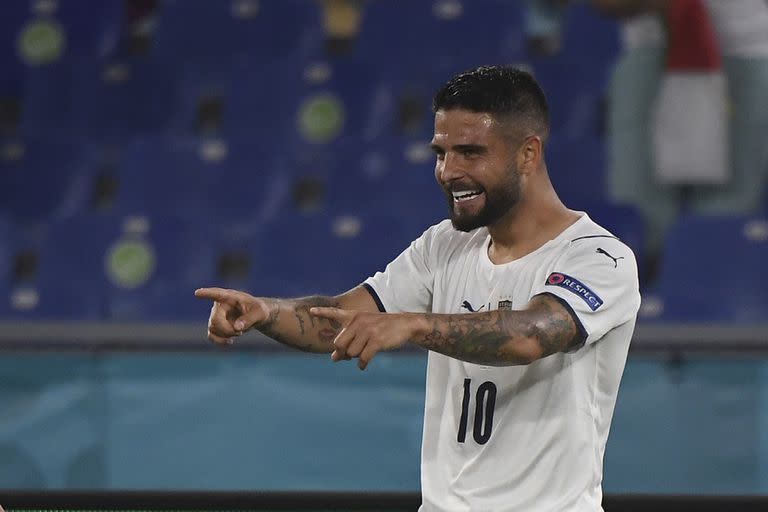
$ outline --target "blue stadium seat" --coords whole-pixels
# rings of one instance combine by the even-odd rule
[[[147,133],[162,133],[168,129],[176,100],[175,83],[175,71],[160,63],[149,60],[137,60],[119,61],[85,58],[68,60],[40,68],[29,69],[26,74],[26,86],[22,112],[22,131],[26,134],[38,134],[80,136],[92,142],[123,142],[127,139]]]
[[[127,146],[121,163],[117,169],[118,182],[118,190],[115,203],[115,211],[125,214],[148,215],[164,215],[170,212],[177,212],[181,214],[196,214],[205,204],[206,191],[204,186],[207,166],[215,164],[204,161],[200,155],[200,142],[196,139],[179,139],[158,137],[137,140]]]
[[[432,0],[405,2],[393,2],[386,0],[374,0],[366,3],[358,50],[361,55],[367,55],[388,70],[401,70],[411,66],[428,67],[445,59],[452,61],[460,68],[503,62],[514,62],[521,58],[523,49],[522,28],[522,11],[515,3],[493,0]]]
[[[47,235],[42,242],[34,248],[37,258],[37,270],[34,275],[20,282],[13,281],[7,293],[3,295],[0,313],[3,317],[31,320],[35,319],[97,321],[105,319],[108,310],[106,281],[104,273],[103,247],[113,234],[112,227],[95,220],[90,222],[73,217],[67,220],[50,223]]]
[[[23,89],[23,65],[17,54],[16,39],[20,28],[23,24],[27,14],[27,2],[22,0],[12,0],[3,5],[3,14],[0,18],[0,69],[4,70],[0,76],[0,97],[20,97]]]
[[[46,2],[37,2],[33,0],[26,0],[27,5],[36,7],[30,9],[31,17],[26,21],[43,20],[48,19],[60,24],[64,32],[65,50],[65,55],[103,57],[111,54],[119,42],[123,22],[124,2],[120,0],[105,0],[94,3],[63,1],[48,3],[54,7],[46,13]]]
[[[738,323],[765,323],[768,301],[766,261],[768,254],[768,220],[764,217],[751,217],[743,216],[723,217],[687,216],[680,219],[666,237],[661,274],[658,287],[663,304],[661,319],[665,321],[683,321]]]
[[[66,217],[84,208],[88,201],[86,185],[93,173],[90,151],[87,146],[68,140],[65,135],[55,139],[50,139],[35,137],[0,141],[0,211],[19,222],[33,222],[46,221],[55,217]]]
[[[226,156],[217,166],[209,165],[204,183],[206,197],[204,211],[216,225],[220,237],[240,239],[259,229],[262,223],[277,210],[289,191],[289,178],[284,169],[285,142],[280,140],[269,140],[257,141],[250,138],[237,138],[226,141]],[[216,147],[220,142],[203,142],[203,152],[207,146]]]
[[[350,59],[296,59],[269,66],[242,66],[237,69],[231,87],[222,86],[230,91],[226,99],[222,131],[229,136],[252,136],[260,138],[279,138],[292,143],[295,149],[325,145],[346,134],[364,134],[373,137],[379,128],[370,117],[378,73],[370,62]]]
[[[384,73],[375,89],[374,101],[371,112],[371,125],[378,127],[378,134],[387,136],[398,135],[430,139],[433,133],[434,117],[432,110],[432,97],[439,87],[452,76],[468,68],[450,59],[443,62],[431,62],[427,65],[405,67],[389,73]]]
[[[209,244],[213,232],[203,216],[195,222],[170,215],[158,218],[120,216],[116,215],[82,215],[51,224],[47,237],[38,248],[38,272],[26,281],[12,283],[0,307],[0,315],[10,318],[91,321],[166,321],[204,318],[208,307],[193,297],[194,289],[213,280],[215,268],[213,247]]]
[[[590,136],[585,135],[576,139],[553,135],[545,146],[544,154],[551,181],[562,201],[570,208],[581,209],[596,202],[607,202],[606,193],[606,143],[603,137],[594,135]]]
[[[435,179],[435,157],[428,145],[429,138],[393,137],[381,137],[365,149],[361,156],[361,165],[356,166],[359,178],[365,180],[366,186],[360,186],[359,190],[366,190],[368,204],[381,211],[387,211],[401,218],[408,227],[410,234],[418,236],[427,227],[444,219],[448,214],[445,194]],[[333,194],[332,199],[343,205],[343,200],[338,194]],[[346,179],[342,177],[341,186],[334,190],[343,191]],[[354,197],[351,187],[346,197]],[[356,169],[349,165],[346,169]],[[388,167],[382,164],[388,161]]]
[[[520,7],[512,2],[492,0],[467,1],[453,0],[431,0],[395,3],[384,0],[374,0],[365,4],[363,22],[355,56],[375,61],[379,76],[371,112],[372,125],[378,127],[378,134],[430,137],[433,130],[432,97],[437,88],[453,75],[480,65],[520,62],[523,58],[524,44],[521,27],[522,19]]]
[[[108,0],[92,3],[66,1],[56,2],[43,2],[32,0],[7,0],[3,5],[0,27],[0,97],[23,98],[28,82],[40,74],[33,72],[63,65],[72,59],[101,57],[111,54],[118,44],[123,21],[123,2],[119,0]],[[57,89],[48,85],[49,92],[58,95]],[[57,81],[57,87],[64,85]]]
[[[32,0],[6,0],[3,4],[3,14],[0,18],[0,61],[3,65],[3,75],[10,69],[19,69],[25,65],[34,66],[43,65],[71,56],[86,56],[95,57],[109,55],[118,44],[123,21],[123,0],[108,0],[92,3],[66,1],[54,2],[43,2]],[[46,49],[56,47],[48,43],[55,39],[57,32],[61,37],[61,45],[59,49],[50,53],[50,61],[46,56]],[[25,53],[24,35],[29,37],[28,49],[32,53]],[[48,26],[52,27],[52,31],[44,30]]]
[[[602,136],[605,128],[604,109],[610,65],[607,61],[598,73],[591,73],[582,68],[582,61],[562,54],[553,57],[536,59],[531,62],[530,70],[546,93],[550,111],[550,131],[555,136],[571,139]]]
[[[163,59],[169,59],[174,63],[190,61],[201,67],[218,68],[220,59],[239,58],[250,60],[272,60],[297,52],[310,51],[321,43],[322,26],[320,20],[320,10],[316,2],[304,0],[281,0],[226,2],[199,0],[166,0],[160,4],[153,54]]]
[[[586,72],[595,74],[601,79],[608,76],[615,60],[618,56],[621,46],[619,39],[619,26],[613,19],[601,15],[592,7],[586,3],[575,2],[569,3],[565,22],[563,28],[562,54],[564,58],[575,62],[582,67],[582,75]]]
[[[253,248],[251,273],[248,279],[247,288],[257,294],[279,296],[300,296],[319,293],[326,294],[336,294],[358,285],[370,275],[382,269],[410,243],[411,237],[398,217],[384,213],[371,212],[363,214],[343,215],[335,214],[299,215],[283,215],[269,224]]]
[[[569,6],[563,25],[561,50],[553,56],[531,58],[528,63],[531,71],[540,83],[548,98],[551,116],[551,132],[571,139],[585,136],[589,137],[602,134],[604,130],[604,107],[610,76],[620,47],[616,25],[612,21],[600,16],[589,5],[573,3]]]
[[[154,254],[154,268],[142,283],[121,284],[112,277],[109,284],[109,305],[108,318],[113,321],[167,322],[172,321],[205,321],[211,304],[194,297],[194,290],[214,281],[216,274],[215,248],[211,242],[214,232],[211,222],[204,214],[195,219],[173,216],[138,219],[138,223],[147,222],[147,229],[142,233],[126,234],[124,229],[123,241],[130,243],[140,242]],[[116,247],[113,240],[110,251]],[[127,260],[124,269],[131,264]]]
[[[118,173],[119,184],[115,208],[120,213],[160,216],[170,213],[195,218],[201,215],[208,216],[225,232],[249,231],[287,193],[277,158],[281,153],[280,144],[263,145],[251,140],[213,140],[190,137],[156,137],[136,141],[127,149]]]
[[[296,148],[308,145],[322,146],[347,133],[365,133],[372,137],[381,129],[370,116],[379,75],[369,62],[342,58],[332,60],[316,52],[311,55],[283,59],[279,62],[219,58],[217,70],[186,63],[178,65],[179,79],[177,106],[171,128],[177,133],[189,133],[195,130],[199,133],[229,137],[253,137],[259,140],[292,142]],[[207,104],[214,106],[217,122],[200,127],[199,118],[201,106]]]
[[[411,234],[417,236],[428,226],[446,217],[446,200],[434,178],[434,156],[424,140],[398,136],[378,137],[372,140],[357,136],[346,136],[331,144],[326,152],[312,154],[306,158],[300,153],[295,153],[286,162],[286,170],[294,184],[304,182],[320,183],[324,190],[317,207],[330,214],[364,214],[376,212],[386,212],[401,219]],[[295,204],[284,204],[284,208],[289,212]]]

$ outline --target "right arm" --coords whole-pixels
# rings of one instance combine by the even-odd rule
[[[320,353],[331,353],[334,349],[333,341],[342,327],[337,322],[309,315],[309,309],[313,307],[332,307],[346,310],[368,312],[379,312],[372,295],[363,287],[359,286],[338,296],[315,296],[293,299],[284,299],[255,297],[244,292],[219,288],[203,288],[195,291],[196,297],[212,300],[213,304],[208,323],[208,340],[218,344],[230,344],[234,338],[249,330],[254,329],[279,342],[302,351]]]

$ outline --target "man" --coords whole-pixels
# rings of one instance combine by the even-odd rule
[[[541,88],[529,74],[510,67],[482,67],[453,77],[434,97],[435,126],[432,147],[436,155],[435,175],[448,200],[450,219],[430,228],[382,271],[340,296],[289,300],[254,297],[242,292],[213,288],[196,290],[196,296],[215,300],[209,322],[208,339],[223,344],[252,327],[287,345],[308,351],[331,352],[333,361],[355,358],[363,370],[379,351],[396,349],[409,342],[429,350],[422,456],[422,511],[450,510],[601,511],[602,460],[616,397],[640,301],[635,260],[631,250],[583,213],[569,210],[560,202],[548,178],[543,152],[549,129],[547,104]]]

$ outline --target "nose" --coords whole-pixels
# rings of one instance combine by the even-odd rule
[[[447,152],[442,160],[438,160],[436,166],[436,177],[439,182],[443,184],[447,184],[464,176],[464,172],[460,165],[458,160],[454,154],[450,152]]]

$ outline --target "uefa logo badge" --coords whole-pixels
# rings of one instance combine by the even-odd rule
[[[566,277],[563,274],[559,273],[551,273],[547,280],[547,284],[552,285],[560,285],[564,281]]]

